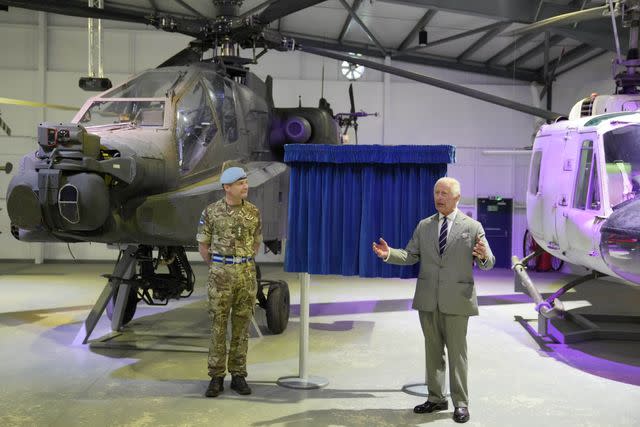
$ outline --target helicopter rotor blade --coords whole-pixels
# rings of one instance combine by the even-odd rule
[[[412,72],[380,63],[342,54],[324,49],[309,46],[297,45],[299,50],[317,55],[358,64],[380,71],[412,80],[427,84],[477,99],[535,116],[541,117],[549,121],[553,121],[564,116],[561,114],[520,103],[463,86],[424,75]]]
[[[196,48],[192,46],[189,46],[174,55],[166,60],[157,67],[158,68],[173,66],[187,65],[191,63],[200,61],[202,53],[202,50]]]
[[[34,10],[45,12],[79,17],[123,21],[136,23],[149,24],[149,20],[144,14],[116,8],[110,6],[104,9],[88,7],[86,1],[50,0],[43,1],[41,0],[0,0],[0,5],[4,5],[12,7]]]
[[[266,25],[285,16],[315,5],[321,3],[326,0],[280,0],[272,3],[260,13],[259,18],[260,22]]]
[[[148,25],[165,31],[181,33],[196,38],[201,38],[206,30],[208,20],[203,18],[194,18],[164,14],[159,15],[132,11],[107,5],[104,9],[89,7],[84,1],[72,0],[0,0],[0,5],[71,16],[129,22]]]
[[[533,23],[505,34],[507,36],[518,36],[537,31],[549,26],[556,26],[601,18],[606,16],[606,12],[610,11],[608,5],[598,7],[592,8],[564,14],[556,16]]]
[[[355,106],[353,90],[353,85],[352,82],[349,86],[348,93],[349,91],[350,105],[350,112],[351,114],[355,114],[356,110],[355,111]]]

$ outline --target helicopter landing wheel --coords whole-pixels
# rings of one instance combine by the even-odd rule
[[[286,328],[288,323],[290,308],[290,297],[288,285],[284,281],[279,281],[269,285],[269,288],[266,300],[266,316],[268,329],[274,334],[281,334]]]
[[[133,318],[135,314],[137,307],[138,302],[137,287],[135,288],[131,287],[129,295],[125,307],[122,321],[122,325],[125,325],[130,322]],[[106,308],[106,313],[109,320],[112,320],[119,286],[116,288],[112,297],[108,302]]]

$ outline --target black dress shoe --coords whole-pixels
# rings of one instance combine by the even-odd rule
[[[252,393],[251,389],[246,382],[245,378],[241,376],[237,376],[233,375],[231,383],[230,388],[234,390],[239,394],[244,395],[248,395]]]
[[[465,423],[470,420],[470,415],[467,407],[456,407],[454,411],[453,418],[454,421],[458,423]]]
[[[427,401],[423,404],[421,404],[414,407],[414,413],[431,413],[435,411],[442,411],[448,409],[448,402],[446,401],[438,403]]]
[[[206,391],[205,394],[206,397],[217,397],[224,389],[223,385],[224,377],[212,377],[212,378]]]

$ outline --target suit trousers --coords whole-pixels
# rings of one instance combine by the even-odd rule
[[[455,407],[468,407],[468,399],[467,375],[468,367],[466,336],[469,316],[463,315],[454,315],[442,313],[436,307],[436,311],[419,311],[419,316],[425,341],[426,368],[428,393],[428,401],[438,403],[446,401],[445,378],[446,365],[445,360],[445,346],[447,350],[449,366],[449,379],[452,401]]]

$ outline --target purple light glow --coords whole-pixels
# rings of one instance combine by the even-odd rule
[[[632,364],[618,362],[583,352],[580,348],[588,349],[597,347],[601,349],[607,347],[623,349],[625,353],[629,353],[629,348],[632,347],[629,342],[599,341],[569,345],[561,344],[546,344],[551,349],[546,353],[555,359],[572,367],[587,373],[611,380],[633,385],[640,386],[640,366],[635,366]]]

